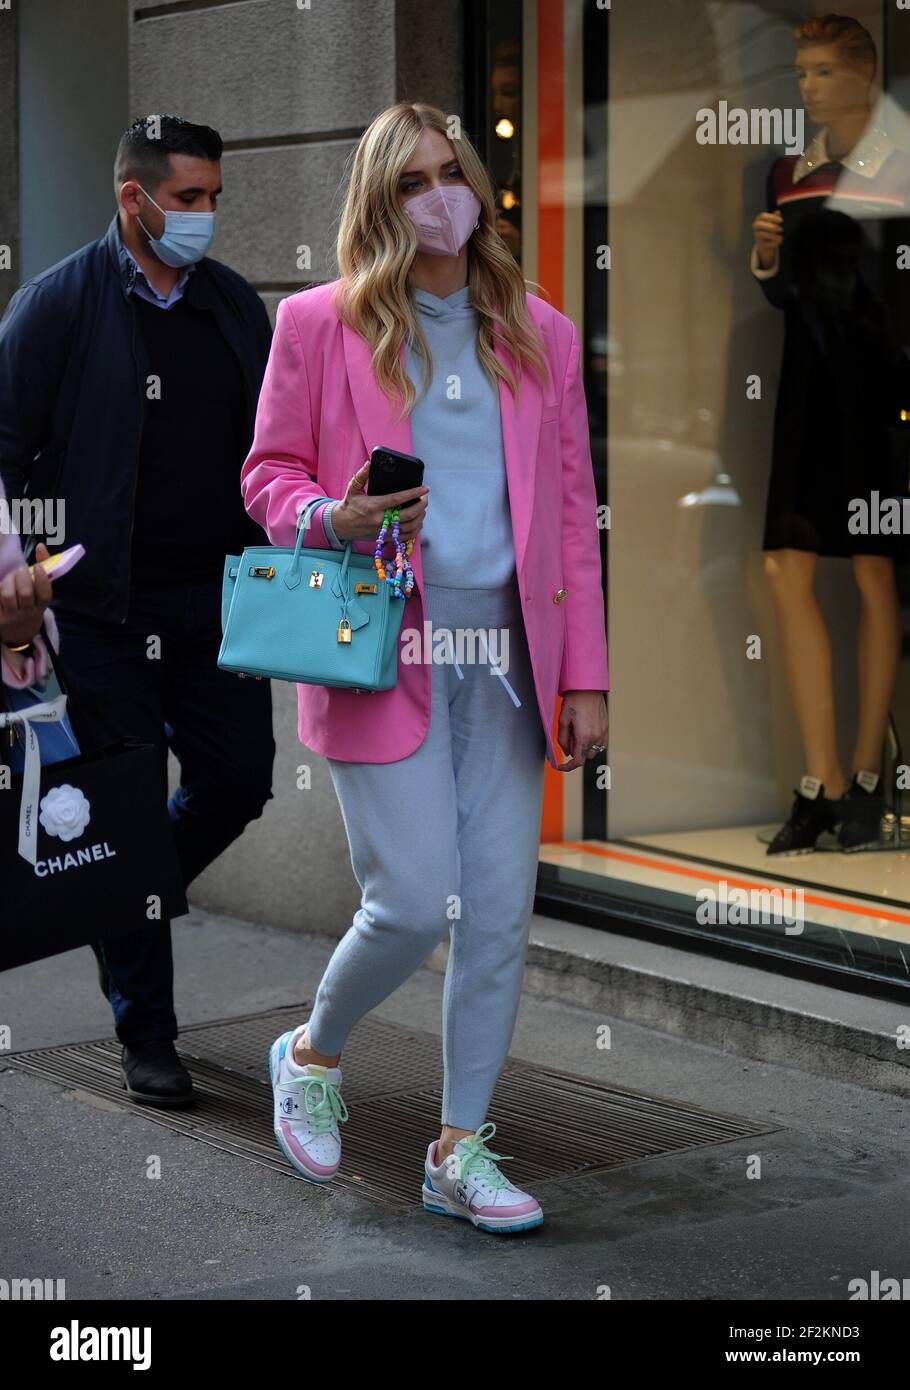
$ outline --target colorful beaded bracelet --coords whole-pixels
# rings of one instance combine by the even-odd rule
[[[414,584],[414,575],[409,561],[414,547],[414,538],[409,538],[403,547],[400,535],[399,518],[399,507],[392,509],[386,507],[382,526],[378,535],[374,555],[374,563],[379,579],[389,584],[393,597],[406,598],[411,594]],[[392,527],[392,537],[396,551],[394,572],[388,571],[383,561],[382,553],[386,540],[390,523]]]

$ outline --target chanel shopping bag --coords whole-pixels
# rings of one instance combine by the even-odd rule
[[[123,739],[90,756],[81,755],[48,764],[42,762],[39,730],[43,724],[59,721],[70,696],[54,660],[61,695],[28,707],[12,709],[11,693],[0,688],[0,723],[23,741],[22,773],[15,773],[3,754],[4,741],[0,738],[0,971],[128,931],[162,929],[162,923],[189,911],[169,820],[157,749],[134,739]]]

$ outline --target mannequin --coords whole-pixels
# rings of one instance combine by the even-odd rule
[[[910,354],[881,279],[883,254],[890,258],[902,240],[895,217],[910,212],[910,160],[872,120],[876,51],[869,32],[854,19],[828,14],[807,20],[796,29],[796,71],[807,116],[819,128],[803,154],[776,159],[768,177],[767,210],[754,218],[751,269],[770,303],[786,313],[786,326],[763,548],[785,659],[788,682],[800,728],[806,767],[789,817],[767,848],[770,855],[810,853],[823,833],[834,832],[844,852],[876,846],[885,805],[880,775],[882,751],[902,638],[894,562],[910,558],[910,537],[851,532],[851,500],[894,497],[901,489],[894,432],[903,406],[910,409]],[[849,783],[838,757],[832,677],[831,640],[812,586],[818,554],[849,557],[860,600],[858,646],[859,718]]]

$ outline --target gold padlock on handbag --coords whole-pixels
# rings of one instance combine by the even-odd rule
[[[350,620],[344,617],[340,622],[337,631],[337,638],[338,642],[343,642],[350,643],[352,639],[352,630]]]

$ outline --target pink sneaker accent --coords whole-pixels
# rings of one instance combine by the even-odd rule
[[[282,1118],[280,1122],[280,1127],[286,1143],[288,1147],[297,1159],[301,1167],[308,1173],[312,1173],[317,1176],[331,1177],[337,1172],[338,1162],[321,1164],[311,1157],[298,1141],[293,1132],[289,1121]]]
[[[293,1060],[293,1047],[305,1024],[275,1040],[269,1052],[269,1070],[273,1093],[273,1129],[279,1146],[293,1167],[309,1181],[328,1182],[338,1171],[341,1155],[341,1144],[338,1124],[347,1121],[348,1112],[340,1093],[342,1074],[340,1067],[328,1068],[314,1064],[302,1067]]]
[[[431,1142],[427,1150],[422,1198],[425,1210],[470,1221],[476,1228],[497,1233],[514,1233],[531,1229],[543,1223],[543,1210],[535,1199],[505,1178],[493,1160],[509,1157],[495,1154],[483,1142],[495,1132],[495,1125],[488,1121],[472,1135],[457,1142],[451,1155],[440,1164],[438,1160],[438,1139]]]

